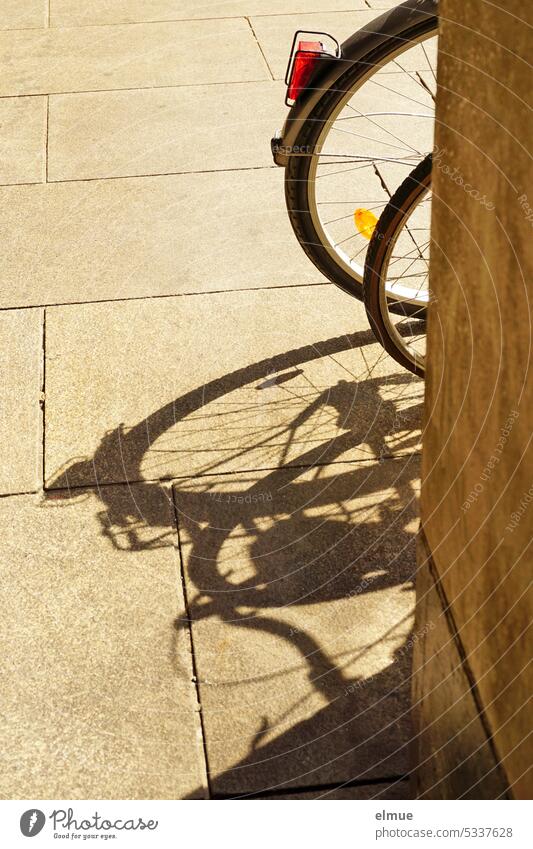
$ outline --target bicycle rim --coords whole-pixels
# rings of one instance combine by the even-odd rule
[[[311,157],[308,179],[308,203],[315,230],[321,243],[341,269],[359,283],[363,281],[366,250],[376,222],[393,193],[404,178],[431,149],[433,144],[435,69],[432,58],[436,53],[436,27],[398,47],[381,60],[377,68],[375,64],[340,101],[324,123],[315,146],[316,153]],[[397,286],[389,292],[391,300],[404,302],[415,307],[428,300],[409,285]],[[395,100],[395,108],[390,108],[390,99]],[[358,210],[362,223],[355,221]]]

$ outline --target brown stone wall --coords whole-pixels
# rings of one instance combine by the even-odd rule
[[[448,718],[447,734],[461,731],[461,741],[451,760],[463,753],[484,765],[484,753],[499,762],[488,779],[481,781],[472,796],[491,798],[505,793],[505,780],[515,798],[531,797],[533,787],[526,773],[533,757],[527,735],[531,727],[531,710],[525,706],[533,685],[527,666],[532,651],[527,629],[531,618],[531,541],[533,521],[533,482],[530,444],[532,399],[531,360],[532,339],[533,193],[531,156],[533,73],[527,59],[531,60],[533,5],[513,0],[466,3],[462,0],[440,0],[441,19],[435,152],[431,286],[435,299],[428,329],[428,358],[421,519],[428,550],[420,559],[418,627],[430,616],[442,623],[441,612],[448,607],[447,624],[429,631],[415,658],[415,721],[421,734],[416,752],[418,790],[434,781],[437,769],[440,790],[433,795],[456,798],[471,787],[471,770],[465,767],[462,777],[446,778],[451,766],[445,759],[421,757],[443,734],[438,708],[448,696],[451,704],[467,683],[471,694],[469,717],[474,709],[480,720],[469,723],[463,710]],[[433,706],[437,716],[433,732],[420,701],[447,666],[458,667],[460,657],[460,684],[454,677]]]

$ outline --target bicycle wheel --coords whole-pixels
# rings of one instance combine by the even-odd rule
[[[391,27],[387,14],[365,27],[383,35],[379,45],[359,61],[351,64],[334,88],[326,91],[309,117],[303,124],[297,143],[310,154],[290,157],[286,168],[285,189],[289,216],[297,238],[311,260],[330,280],[355,297],[363,299],[364,260],[373,228],[383,209],[404,177],[433,148],[434,101],[437,29],[436,4],[429,1],[423,4],[429,12],[413,26],[411,8],[395,11],[405,15],[405,28]],[[402,314],[416,313],[419,305],[415,296],[403,298]]]
[[[415,374],[423,377],[425,370],[426,339],[425,334],[426,307],[429,303],[430,295],[428,286],[429,252],[430,240],[429,235],[431,198],[430,193],[432,158],[430,153],[412,172],[401,185],[384,210],[374,231],[367,254],[364,279],[364,303],[373,332],[387,351],[399,363]],[[419,303],[418,314],[412,314],[408,322],[404,316],[394,314],[391,309],[391,293],[400,301],[406,290],[412,295],[414,290]]]

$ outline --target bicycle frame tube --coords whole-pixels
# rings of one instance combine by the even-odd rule
[[[281,134],[271,140],[274,163],[283,167],[287,165],[290,156],[305,156],[312,153],[297,141],[304,122],[311,116],[314,109],[326,90],[333,88],[350,66],[361,62],[361,76],[365,74],[369,63],[378,65],[385,45],[389,52],[391,38],[403,33],[398,43],[399,49],[406,37],[416,39],[418,33],[423,34],[428,28],[428,20],[436,23],[438,0],[408,0],[402,4],[387,11],[372,22],[372,31],[363,29],[356,32],[341,45],[341,51],[338,57],[322,56],[307,88],[301,93],[288,115]]]

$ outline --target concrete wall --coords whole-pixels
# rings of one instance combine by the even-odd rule
[[[531,151],[533,73],[529,64],[533,5],[513,0],[479,1],[441,0],[434,197],[431,285],[435,298],[428,329],[429,364],[426,385],[426,426],[424,439],[417,628],[423,635],[415,652],[414,695],[416,786],[428,798],[495,798],[501,795],[531,798],[533,786],[525,772],[533,757],[527,737],[532,723],[525,704],[533,686],[527,665],[532,649],[526,632],[531,616],[531,540],[533,521],[533,482],[530,444],[532,398],[531,359],[532,335],[533,196]]]

